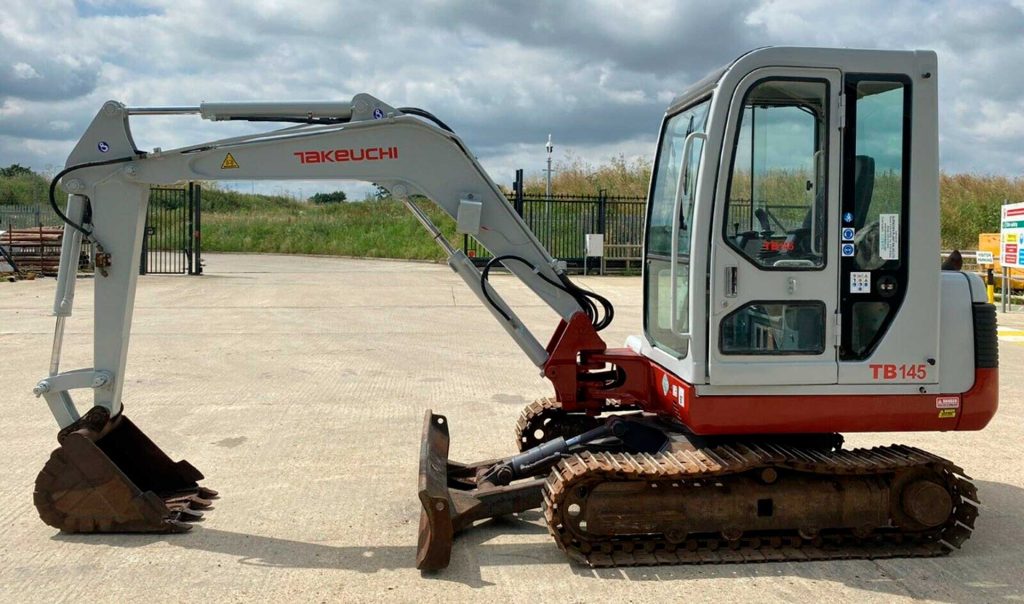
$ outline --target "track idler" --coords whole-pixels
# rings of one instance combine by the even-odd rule
[[[68,533],[180,533],[191,529],[189,522],[201,519],[203,509],[210,507],[210,500],[217,497],[217,492],[197,484],[204,476],[187,461],[174,462],[122,413],[112,420],[106,408],[97,406],[58,434],[59,447],[54,451],[36,479],[34,501],[42,520],[49,525]]]

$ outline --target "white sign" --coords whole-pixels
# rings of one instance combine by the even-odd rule
[[[884,260],[898,260],[899,256],[900,240],[899,242],[900,214],[879,214],[879,255]]]
[[[1024,239],[1024,203],[1018,203],[1001,206],[1000,252],[1001,266],[1013,268],[1024,268],[1024,248],[1020,247]]]
[[[850,273],[850,294],[861,293],[870,293],[871,273],[869,272],[863,272],[855,271]]]
[[[976,263],[980,265],[987,265],[994,264],[994,254],[989,251],[980,251],[980,250],[976,252]]]

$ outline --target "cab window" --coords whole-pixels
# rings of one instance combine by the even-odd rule
[[[746,93],[740,118],[726,204],[725,240],[760,269],[820,269],[826,262],[828,112],[829,84],[822,80],[766,79],[756,84]]]

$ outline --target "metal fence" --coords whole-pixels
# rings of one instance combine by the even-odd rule
[[[151,188],[142,253],[140,260],[140,274],[202,274],[200,242],[201,219],[200,206],[201,191],[198,184],[191,183],[185,188]],[[64,224],[49,205],[39,204],[0,204],[0,231],[44,227],[60,227]],[[59,255],[59,244],[55,253]]]
[[[6,230],[45,226],[59,226],[63,224],[49,205],[35,204],[2,204],[0,208],[0,230]]]
[[[555,258],[565,261],[570,268],[583,268],[585,259],[585,234],[603,234],[605,250],[604,266],[611,270],[624,268],[631,261],[639,261],[643,238],[646,201],[644,197],[613,196],[602,193],[597,195],[527,195],[515,192],[510,202],[542,244]],[[490,258],[490,253],[472,237],[464,235],[463,248],[467,255],[482,262]]]
[[[140,274],[201,274],[202,270],[199,245],[200,211],[200,186],[190,182],[186,188],[151,187],[140,266]]]

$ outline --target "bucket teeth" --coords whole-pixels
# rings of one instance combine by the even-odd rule
[[[204,509],[211,508],[211,499],[217,497],[217,492],[200,486],[195,482],[203,478],[202,474],[187,462],[174,462],[125,416],[102,422],[106,410],[97,406],[79,421],[61,431],[59,438],[61,446],[54,451],[36,479],[34,501],[41,518],[46,523],[65,532],[81,533],[108,532],[179,533],[191,530],[190,522],[201,521]]]
[[[172,513],[172,516],[183,522],[197,522],[203,520],[203,512],[192,509],[186,504],[177,504],[169,507],[169,509]]]
[[[165,502],[169,507],[181,504],[193,509],[207,509],[212,507],[212,501],[201,497],[197,494],[177,494],[169,496],[165,495],[163,497]]]
[[[216,491],[203,486],[198,486],[197,496],[205,500],[210,500],[219,498],[219,493]]]

